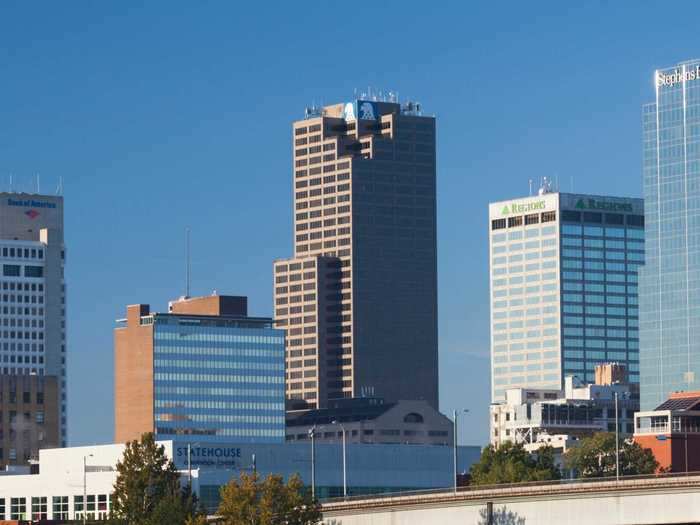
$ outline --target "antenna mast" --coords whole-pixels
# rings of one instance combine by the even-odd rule
[[[185,296],[187,299],[190,295],[191,266],[190,265],[190,228],[186,228],[186,273],[186,285]]]

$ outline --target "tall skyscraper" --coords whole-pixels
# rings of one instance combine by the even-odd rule
[[[115,330],[115,441],[122,442],[140,438],[144,432],[154,432],[158,439],[176,439],[204,443],[227,441],[263,443],[283,442],[285,425],[284,386],[284,332],[272,327],[272,319],[247,317],[247,297],[211,295],[207,297],[185,298],[172,302],[167,313],[151,312],[148,305],[140,304],[127,307],[127,316]]]
[[[63,216],[63,197],[18,193],[0,193],[0,256],[2,260],[0,330],[0,356],[2,371],[2,383],[9,385],[9,397],[2,396],[1,423],[7,437],[3,440],[4,458],[0,458],[0,464],[25,462],[28,456],[35,456],[38,448],[54,447],[66,444],[66,337]],[[31,409],[18,413],[18,396]],[[34,379],[18,381],[12,377],[17,375],[38,376]]]
[[[548,192],[545,187],[537,196],[493,203],[489,205],[490,254],[492,401],[503,401],[507,388],[527,388],[562,389],[565,376],[574,375],[587,382],[595,381],[595,365],[605,362],[619,362],[627,367],[630,383],[639,383],[638,286],[637,282],[638,268],[644,261],[644,232],[643,201],[639,199]]]
[[[643,107],[643,170],[647,250],[646,264],[641,274],[640,298],[642,346],[640,355],[641,373],[641,405],[643,410],[651,410],[665,401],[673,391],[700,389],[700,265],[700,60],[692,60],[667,69],[656,70],[654,77],[655,101]]]
[[[385,398],[388,402],[404,399],[424,399],[437,409],[438,405],[435,118],[421,115],[417,104],[358,100],[306,112],[308,117],[293,124],[294,258],[274,261],[276,326],[287,329],[287,399],[305,402],[310,407],[326,407],[328,399],[368,396]]]

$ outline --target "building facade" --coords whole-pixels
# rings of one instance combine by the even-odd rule
[[[112,507],[112,494],[117,474],[115,466],[123,456],[124,444],[103,445],[40,450],[38,474],[0,474],[0,520],[80,520],[85,513],[88,519],[106,519]],[[188,441],[166,440],[159,443],[180,472],[182,484],[192,477],[192,487],[204,509],[211,515],[218,508],[220,487],[233,478],[238,478],[240,473],[252,470],[254,457],[257,471],[263,478],[272,473],[287,478],[297,472],[307,486],[311,484],[311,447],[307,444],[256,444],[227,441],[194,445]],[[392,493],[410,490],[424,490],[451,487],[453,482],[453,452],[451,447],[376,445],[352,444],[347,447],[347,483],[349,495]],[[315,451],[315,470],[316,494],[320,499],[343,496],[342,448],[334,444],[317,444]],[[459,447],[459,471],[466,471],[479,456],[479,447]]]
[[[643,171],[647,248],[646,264],[641,274],[640,299],[642,346],[640,355],[642,409],[651,410],[668,398],[669,394],[676,391],[700,389],[700,353],[697,346],[700,324],[700,210],[699,204],[700,194],[700,59],[657,71],[654,76],[655,101],[643,107]]]
[[[127,316],[115,330],[115,441],[123,442],[139,438],[144,432],[154,432],[159,439],[177,438],[200,442],[235,438],[238,442],[282,442],[284,438],[284,331],[273,328],[271,319],[248,317],[246,297],[214,296],[182,299],[171,303],[168,314],[151,312],[149,306],[141,304],[127,307]]]
[[[31,392],[50,384],[44,391],[45,406],[37,412],[44,412],[44,422],[41,429],[32,427],[45,438],[31,430],[31,443],[49,446],[65,445],[67,440],[66,335],[66,290],[64,276],[65,250],[63,234],[63,197],[20,193],[0,193],[0,256],[2,267],[0,278],[0,359],[1,381],[13,385],[14,376],[53,376],[52,380],[31,380]],[[26,441],[8,444],[7,455],[0,459],[0,465],[25,462]],[[19,421],[14,422],[4,421],[2,431],[7,435],[20,437],[26,434],[26,427],[19,434],[15,426]],[[18,411],[17,406],[4,397],[0,402],[3,415]],[[31,454],[36,458],[34,446]],[[10,457],[17,455],[17,461]],[[56,412],[49,414],[49,409]]]
[[[672,393],[669,398],[653,410],[637,412],[635,416],[635,422],[634,441],[643,447],[652,450],[661,470],[669,472],[698,472],[700,468],[700,391]]]
[[[492,401],[502,401],[508,388],[562,389],[565,376],[574,375],[586,382],[593,382],[595,366],[600,363],[614,361],[623,364],[628,371],[630,383],[639,383],[638,270],[644,259],[644,219],[643,201],[639,199],[548,192],[544,187],[537,196],[492,203],[489,207]]]
[[[394,401],[402,399],[423,399],[438,408],[436,196],[435,118],[422,116],[415,105],[363,100],[316,109],[293,125],[294,257],[274,261],[275,325],[287,331],[287,398],[313,408],[325,408],[329,399],[368,396]]]
[[[314,429],[314,438],[321,443],[342,443],[344,432],[346,443],[387,444],[400,444],[453,445],[453,422],[423,400],[386,403],[381,399],[371,398],[329,400],[327,408],[295,411],[288,411],[287,416],[286,441],[291,442],[306,441],[310,439],[309,430]]]
[[[520,388],[508,389],[505,402],[491,404],[490,410],[490,440],[492,445],[499,446],[507,442],[513,442],[538,447],[544,444],[565,450],[579,439],[600,432],[615,432],[616,423],[622,436],[632,435],[634,428],[634,414],[639,408],[639,391],[637,386],[625,383],[607,384],[583,384],[574,376],[565,377],[565,387],[561,390],[529,389]],[[617,395],[617,415],[615,409]]]

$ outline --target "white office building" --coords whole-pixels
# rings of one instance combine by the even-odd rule
[[[489,239],[491,314],[491,360],[492,402],[503,401],[508,388],[562,389],[564,376],[573,375],[587,382],[593,382],[595,365],[613,361],[626,365],[631,383],[639,383],[637,271],[644,258],[644,227],[642,199],[550,192],[545,185],[536,196],[497,202],[489,204]]]
[[[47,409],[57,413],[46,414],[46,421],[51,421],[51,428],[36,427],[34,432],[58,436],[49,440],[48,446],[65,445],[67,433],[66,350],[66,292],[64,276],[65,253],[63,219],[63,197],[24,193],[2,192],[0,198],[0,373],[10,384],[13,376],[51,376],[56,378],[56,387],[48,395],[56,398],[43,400]],[[11,420],[11,412],[20,412],[10,399],[2,399],[1,422],[5,429],[4,437],[0,437],[1,451],[0,464],[21,462],[27,459],[27,454],[34,456],[35,451],[23,446],[21,432],[16,432],[16,442],[12,441],[15,422]],[[44,425],[43,420],[36,424]]]

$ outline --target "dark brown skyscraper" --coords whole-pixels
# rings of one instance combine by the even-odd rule
[[[438,408],[435,118],[422,116],[417,104],[359,100],[307,112],[307,118],[293,124],[294,162],[294,257],[274,262],[276,326],[287,329],[287,399],[304,400],[311,406],[324,407],[330,398],[370,396],[382,397],[388,400],[423,399]]]

